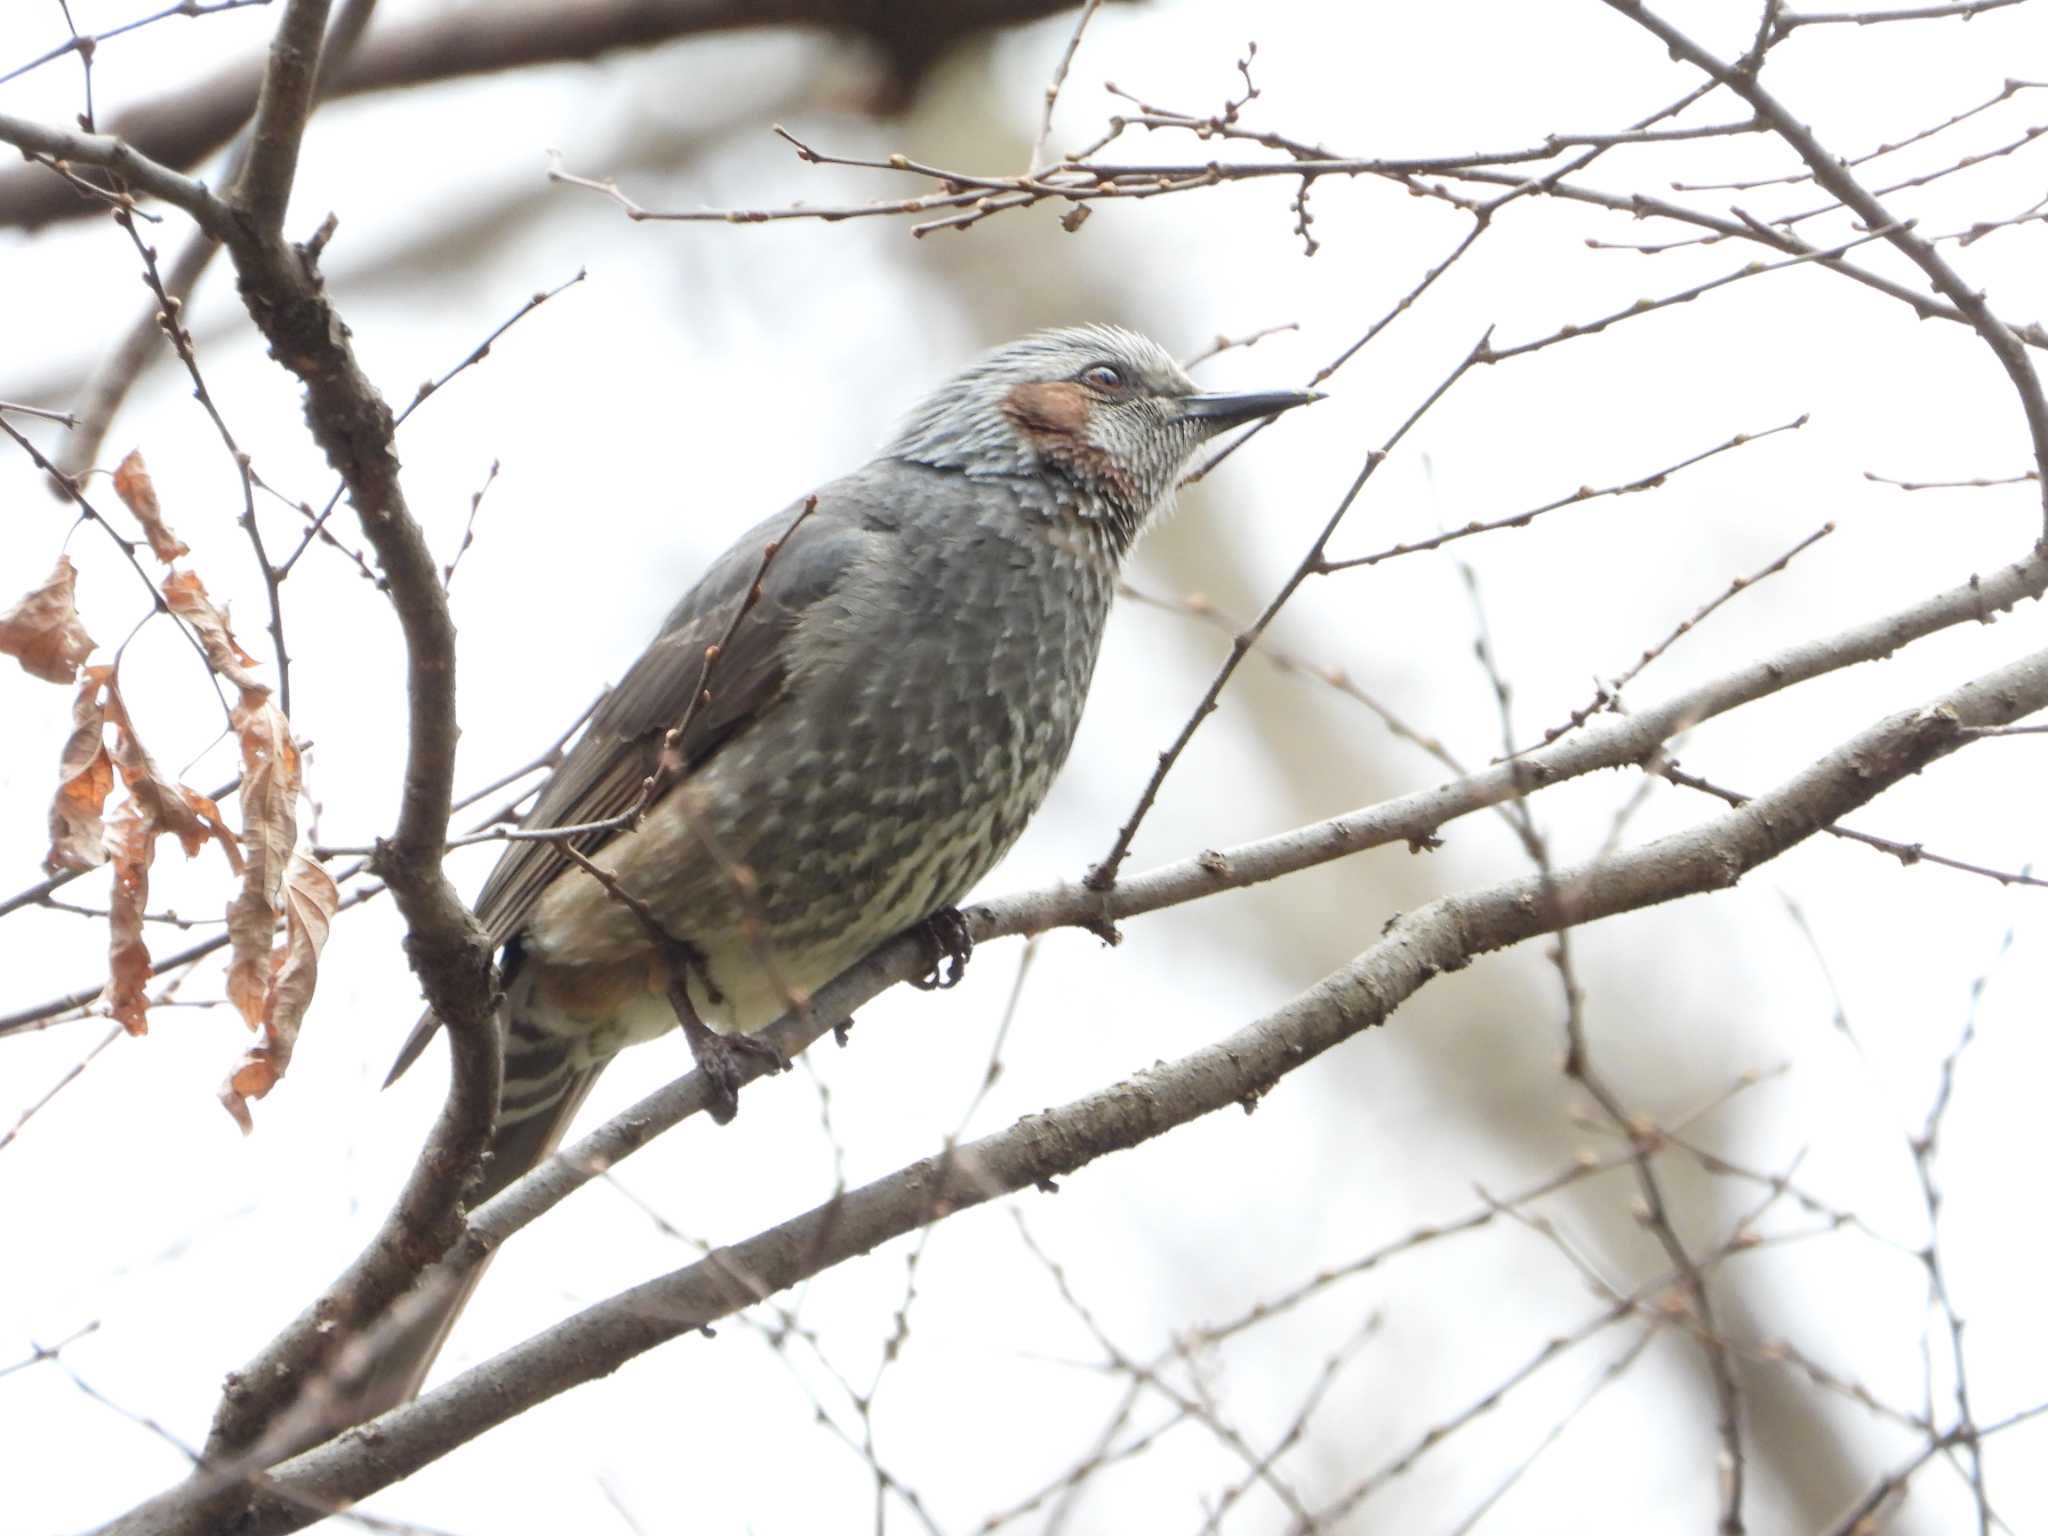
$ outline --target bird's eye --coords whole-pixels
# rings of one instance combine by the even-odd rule
[[[1084,382],[1093,388],[1104,393],[1116,394],[1125,392],[1128,386],[1124,373],[1116,366],[1106,363],[1098,363],[1087,368],[1081,376]]]

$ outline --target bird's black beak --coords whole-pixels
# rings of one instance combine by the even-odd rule
[[[1321,392],[1309,390],[1283,390],[1279,391],[1232,393],[1199,393],[1184,397],[1179,402],[1178,419],[1204,422],[1219,430],[1256,419],[1274,416],[1280,413],[1324,398]]]

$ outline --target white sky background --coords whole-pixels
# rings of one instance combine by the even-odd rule
[[[869,454],[900,412],[983,346],[1040,323],[1112,319],[1191,354],[1216,333],[1301,325],[1204,368],[1217,385],[1293,385],[1351,342],[1463,234],[1461,217],[1379,184],[1324,182],[1312,196],[1321,253],[1304,261],[1279,182],[1102,209],[1073,237],[1044,209],[920,243],[899,223],[633,226],[600,197],[540,184],[547,149],[654,206],[862,201],[908,188],[796,162],[769,121],[824,149],[1003,171],[1022,164],[1064,18],[940,72],[910,119],[881,125],[831,109],[859,72],[816,40],[749,36],[331,107],[310,130],[290,230],[340,216],[324,266],[365,365],[399,403],[538,290],[590,271],[424,409],[400,439],[411,505],[448,552],[491,462],[503,465],[459,574],[465,786],[530,757],[632,656],[685,583],[739,528]],[[1467,543],[1526,741],[1713,594],[1831,519],[1838,532],[1687,638],[1630,690],[1645,703],[1789,642],[1883,612],[2024,552],[2040,518],[2034,488],[1901,494],[1862,472],[1919,480],[2017,473],[2027,445],[2010,388],[1977,340],[1818,270],[1774,274],[1464,380],[1387,463],[1335,544],[1349,554],[1629,479],[1810,410],[1812,422],[1632,495]],[[1755,1067],[1788,1070],[1701,1123],[1702,1140],[1753,1167],[1777,1169],[1912,1246],[1926,1233],[1901,1127],[1919,1124],[1978,977],[1991,972],[1945,1126],[1943,1251],[1968,1332],[1980,1423],[2048,1398],[2040,1287],[2041,896],[1819,838],[1722,896],[1600,924],[1575,937],[1597,1058],[1634,1106],[1675,1117]],[[351,1255],[385,1209],[442,1089],[437,1055],[388,1095],[375,1089],[417,1006],[388,904],[340,920],[293,1070],[243,1141],[213,1097],[246,1038],[232,1009],[161,1011],[147,1040],[119,1040],[0,1153],[0,1366],[96,1321],[63,1358],[108,1399],[197,1443],[219,1383]],[[1292,1076],[1253,1117],[1219,1116],[1011,1203],[1134,1359],[1375,1246],[1554,1172],[1591,1139],[1568,1119],[1555,978],[1534,946],[1438,981],[1391,1023]],[[1256,123],[1351,154],[1452,153],[1624,126],[1693,83],[1649,36],[1586,4],[1159,6],[1102,14],[1074,64],[1054,143],[1092,138],[1110,79],[1156,103],[1208,112],[1232,89],[1246,36],[1258,39]],[[831,1384],[731,1323],[550,1404],[372,1501],[373,1510],[463,1534],[631,1528],[817,1532],[869,1523],[870,1472],[813,1421],[808,1385],[850,1425]],[[1662,226],[1524,202],[1434,294],[1199,492],[1135,562],[1133,581],[1252,612],[1287,574],[1360,463],[1492,323],[1508,344],[1730,271],[1751,252],[1596,253],[1583,241],[1669,238]],[[979,1133],[1211,1040],[1304,988],[1420,900],[1520,872],[1520,853],[1493,817],[1469,818],[1426,860],[1385,849],[1303,878],[1130,922],[1117,952],[1070,931],[1042,943]],[[1403,1257],[1221,1355],[1212,1386],[1253,1445],[1277,1440],[1331,1350],[1370,1312],[1384,1317],[1283,1469],[1318,1502],[1393,1456],[1600,1306],[1550,1244],[1504,1224]],[[1083,1454],[1121,1388],[998,1208],[944,1224],[924,1251],[909,1343],[876,1405],[878,1455],[950,1532],[1032,1491]],[[1138,869],[1437,782],[1443,771],[1329,689],[1249,663],[1170,781],[1133,858]],[[1714,1515],[1712,1414],[1690,1348],[1670,1335],[1574,1426],[1482,1528],[1701,1531]],[[340,561],[316,551],[287,586],[297,708],[326,841],[364,843],[389,824],[401,760],[401,657],[387,605]],[[2038,5],[1967,24],[1815,29],[1774,55],[1769,82],[1836,150],[1856,155],[2048,71]],[[1450,551],[1312,582],[1275,631],[1481,763],[1499,741]],[[1080,742],[1054,797],[986,894],[1076,877],[1102,851],[1226,644],[1176,616],[1128,606],[1115,619]],[[936,1149],[978,1084],[1021,950],[999,944],[946,996],[891,995],[862,1011],[852,1050],[814,1052],[854,1182]],[[1905,1255],[1849,1234],[1754,1256],[1727,1271],[1743,1338],[1779,1336],[1893,1404],[1920,1407],[1922,1276]],[[825,1198],[835,1173],[809,1074],[751,1087],[733,1127],[694,1122],[626,1164],[618,1181],[693,1236],[731,1241]],[[180,1455],[43,1365],[0,1378],[0,1530],[82,1528],[175,1480]],[[2040,644],[2034,608],[1710,723],[1681,749],[1688,769],[1760,791],[1865,725]],[[599,1185],[508,1246],[443,1358],[444,1374],[691,1255]],[[143,293],[126,239],[97,222],[0,244],[0,399],[77,377]],[[196,569],[268,656],[230,465],[173,367],[157,367],[113,429],[106,461],[141,446]],[[2006,869],[2039,856],[2042,741],[1981,744],[1882,797],[1853,824]],[[1625,1328],[1569,1356],[1352,1517],[1348,1530],[1450,1530],[1622,1350]],[[192,309],[209,383],[266,478],[318,504],[331,485],[299,423],[297,391],[253,343],[222,271]],[[0,674],[0,887],[32,882],[69,691]],[[1192,1529],[1244,1465],[1186,1426],[1079,1506],[1075,1530]],[[123,672],[154,753],[203,787],[233,772],[189,650],[161,623],[132,646]],[[268,35],[262,11],[159,26],[104,47],[94,75],[103,118]],[[900,1243],[811,1286],[801,1313],[852,1380],[865,1382],[903,1294]],[[76,917],[33,912],[3,927],[4,1010],[93,981],[104,933]],[[1761,138],[1615,152],[1590,181],[1619,190],[1789,171],[1788,153]],[[2019,212],[2042,194],[2041,149],[2026,149],[1900,201],[1932,232]],[[69,520],[15,453],[0,453],[0,599],[46,571]],[[1817,1441],[1866,1485],[1913,1451],[1914,1438],[1763,1366]],[[1641,1278],[1655,1263],[1618,1174],[1548,1208],[1596,1269]],[[103,1029],[95,1020],[0,1042],[0,1127],[73,1065]],[[2017,1532],[2048,1520],[2044,1419],[1987,1447],[1991,1502]],[[1957,253],[2010,319],[2043,318],[2039,235],[2021,229]],[[1562,859],[1589,856],[1637,780],[1611,774],[1537,801]],[[112,645],[142,611],[136,584],[88,529],[70,540],[91,630]],[[2038,91],[1897,158],[1878,184],[2004,143],[2048,113]],[[1973,1509],[1950,1466],[1919,1474],[1899,1530],[1957,1530]],[[600,1085],[588,1124],[682,1068],[679,1041],[631,1053]],[[64,121],[79,104],[70,62],[0,88],[0,110]],[[218,907],[220,873],[164,849],[152,905]],[[1805,1529],[1766,1447],[1751,1443],[1753,1530]],[[0,68],[62,37],[54,4],[0,13]],[[1747,40],[1753,6],[1667,5],[1724,52]],[[1673,1173],[1705,1241],[1753,1197]],[[1633,842],[1717,813],[1667,786],[1629,824]],[[1864,1050],[1850,1048],[1786,896],[1807,913]],[[1280,1529],[1279,1504],[1254,1491],[1228,1528]],[[82,0],[79,26],[100,30],[145,8]],[[1808,205],[1797,187],[1743,195],[1758,213]],[[1161,135],[1124,158],[1211,155]],[[705,131],[701,154],[646,148]],[[1815,1224],[1787,1206],[1763,1230]]]

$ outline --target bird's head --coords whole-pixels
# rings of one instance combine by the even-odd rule
[[[916,407],[884,453],[890,457],[981,477],[1037,476],[1052,480],[1074,513],[1098,521],[1117,553],[1128,547],[1148,520],[1171,501],[1174,488],[1198,447],[1223,430],[1321,398],[1308,390],[1204,394],[1161,346],[1133,332],[1108,325],[1045,330],[991,351]]]

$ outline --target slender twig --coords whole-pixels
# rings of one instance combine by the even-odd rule
[[[1645,650],[1636,662],[1610,681],[1599,683],[1594,699],[1573,711],[1565,724],[1545,729],[1543,740],[1549,742],[1584,724],[1594,714],[1619,707],[1621,690],[1681,639],[1726,603],[1765,579],[1786,569],[1794,558],[1835,531],[1836,525],[1831,521],[1797,543],[1766,566],[1749,575],[1734,578],[1724,590],[1698,608],[1658,642]]]
[[[447,1532],[406,1521],[393,1520],[348,1506],[347,1502],[310,1498],[280,1486],[257,1470],[237,1474],[252,1493],[259,1491],[285,1500],[301,1515],[314,1519],[331,1518],[382,1536],[450,1536]],[[153,1417],[126,1407],[91,1384],[53,1352],[48,1356],[82,1394],[177,1450],[202,1475],[218,1471],[216,1462]]]
[[[1909,492],[1946,489],[1973,489],[2039,482],[2039,471],[2030,471],[2017,475],[1995,478],[1979,478],[1963,480],[1916,482],[1894,479],[1865,470],[1864,478],[1871,482],[1888,485]]]
[[[1393,711],[1381,699],[1365,691],[1342,667],[1315,662],[1262,636],[1253,650],[1280,671],[1314,679],[1369,710],[1395,738],[1410,743],[1461,777],[1469,769],[1442,741]],[[1192,594],[1177,601],[1152,594],[1123,583],[1118,586],[1122,600],[1191,618],[1222,634],[1235,636],[1246,626],[1221,610],[1204,594]]]
[[[1310,154],[1292,145],[1285,159],[1137,164],[1104,163],[1087,157],[1058,160],[1021,175],[983,175],[938,166],[897,154],[880,159],[835,154],[814,148],[778,125],[773,130],[808,164],[905,175],[936,184],[938,190],[905,198],[850,204],[678,209],[650,209],[624,192],[613,179],[586,177],[568,172],[557,158],[550,163],[549,181],[596,192],[612,200],[632,221],[707,222],[746,225],[803,220],[827,222],[940,214],[912,226],[913,235],[969,228],[1003,212],[1051,201],[1078,207],[1102,201],[1141,201],[1238,182],[1283,178],[1309,185],[1324,178],[1382,178],[1406,184],[1412,178],[1552,160],[1573,147],[1599,152],[1621,144],[1731,136],[1762,131],[1755,118],[1737,122],[1664,130],[1641,128],[1615,134],[1555,134],[1536,145],[1461,155],[1405,158],[1351,158]],[[1215,119],[1164,115],[1148,126],[1185,129],[1204,139],[1216,135]],[[1222,133],[1267,145],[1282,143],[1273,135]],[[1111,138],[1129,123],[1115,119]],[[1304,223],[1297,198],[1297,228]]]
[[[1207,1428],[1221,1447],[1247,1466],[1248,1477],[1267,1489],[1296,1520],[1307,1524],[1312,1518],[1301,1496],[1273,1469],[1271,1456],[1260,1456],[1237,1429],[1221,1419],[1211,1406],[1183,1392],[1155,1367],[1135,1358],[1114,1342],[1104,1326],[1075,1292],[1064,1267],[1044,1251],[1015,1207],[1011,1208],[1012,1225],[1024,1247],[1047,1274],[1063,1303],[1087,1332],[1104,1355],[1107,1367],[1164,1399],[1185,1419],[1193,1420]]]
[[[243,505],[236,520],[250,542],[266,594],[276,668],[278,708],[288,719],[292,712],[290,659],[286,644],[280,587],[282,576],[269,557],[255,513],[254,476],[249,455],[242,450],[208,388],[199,365],[191,333],[182,321],[182,299],[170,292],[159,269],[156,250],[144,240],[125,210],[116,210],[115,222],[127,233],[143,265],[145,280],[160,307],[156,317],[159,329],[170,344],[192,382],[194,396],[210,420],[227,453],[239,485]]]
[[[96,1332],[101,1324],[96,1320],[82,1325],[64,1338],[51,1345],[32,1344],[30,1354],[25,1358],[5,1366],[0,1366],[0,1377],[5,1377],[55,1359],[71,1344]]]
[[[1166,778],[1204,719],[1215,710],[1224,687],[1275,617],[1304,582],[1321,570],[1327,544],[1376,470],[1419,420],[1474,366],[1486,358],[1490,329],[1378,448],[1373,449],[1302,559],[1251,626],[1235,638],[1228,656],[1170,747],[1162,753],[1131,814],[1120,828],[1108,853],[1086,874],[1083,884],[1093,892],[1112,888],[1137,832]]]
[[[80,419],[74,414],[36,406],[4,401],[0,401],[0,413],[9,412],[28,415],[63,425],[67,428],[77,428]]]
[[[1950,2],[1900,9],[1829,13],[1779,11],[1774,25],[1778,36],[1782,36],[1800,27],[1833,24],[1847,24],[1861,26],[1894,22],[1937,19],[1969,19],[1979,14],[2020,3],[2022,0],[1950,0]]]
[[[1641,192],[1617,194],[1557,179],[1545,182],[1543,194],[1637,217],[1665,218],[1701,228],[1718,239],[1735,238],[1753,241],[1781,253],[1811,255],[1818,264],[1909,307],[1920,318],[1934,318],[1966,326],[1974,325],[1970,315],[1957,305],[1812,246],[1795,235],[1760,222],[1721,217]],[[1448,173],[1454,180],[1524,189],[1534,185],[1524,178],[1504,171],[1475,170]],[[2048,328],[2032,322],[2012,332],[2026,348],[2048,348]]]
[[[484,497],[497,478],[500,470],[499,461],[493,459],[483,482],[470,498],[470,506],[460,542],[443,569],[442,582],[445,591],[452,586],[452,580],[462,558],[473,544],[475,524]]]
[[[1432,550],[1466,538],[1503,529],[1524,527],[1545,514],[1594,499],[1624,496],[1661,488],[1670,477],[1708,459],[1782,432],[1800,430],[1811,418],[1804,414],[1793,420],[1755,433],[1738,433],[1726,441],[1637,479],[1597,489],[1587,486],[1536,507],[1489,521],[1473,521],[1463,526],[1414,543],[1401,543],[1368,555],[1324,560],[1318,568],[1325,573],[1375,565],[1393,558]]]
[[[1299,332],[1299,322],[1290,321],[1269,326],[1235,337],[1219,333],[1214,338],[1210,345],[1198,353],[1182,361],[1182,367],[1190,371],[1224,352],[1235,349],[1249,349],[1265,338],[1285,332]]]
[[[1308,387],[1315,388],[1324,383],[1418,301],[1444,274],[1469,252],[1489,226],[1488,218],[1480,215],[1445,257],[1427,270],[1415,285],[1406,292],[1362,334],[1327,364],[1317,370]],[[1181,487],[1198,483],[1232,455],[1273,424],[1277,418],[1266,418],[1236,436],[1184,476]]]
[[[1838,261],[1850,251],[1888,237],[1893,225],[1858,235],[1827,248],[1809,249],[1775,262],[1753,262],[1726,274],[1656,298],[1644,298],[1588,321],[1568,323],[1555,332],[1497,350],[1493,362],[1600,333],[1650,313],[1691,302],[1720,289],[1769,273],[1787,270],[1808,264]]]
[[[1919,843],[1908,843],[1833,824],[1820,829],[1832,836],[1867,846],[1895,857],[1902,865],[1931,864],[1994,880],[2000,884],[2048,888],[2048,881],[2023,870],[2007,870],[1976,864],[1929,850]],[[1652,772],[1674,784],[1714,796],[1733,807],[1748,804],[1748,796],[1681,769],[1674,759],[1658,759],[1646,765]],[[1971,730],[1973,739],[1985,733]]]
[[[0,75],[0,84],[5,84],[22,75],[74,52],[91,53],[101,43],[172,17],[196,17],[258,5],[269,5],[272,0],[178,0],[178,2],[150,15],[135,19],[94,34],[79,34],[74,30],[70,38],[40,55]]]
[[[1044,163],[1054,112],[1068,73],[1085,31],[1101,4],[1101,0],[1085,0],[1063,51],[1044,91],[1041,117],[1027,166],[1027,174],[1035,174]]]
[[[29,1120],[55,1098],[58,1093],[83,1074],[86,1069],[114,1040],[123,1036],[126,1032],[122,1025],[116,1024],[57,1080],[44,1094],[21,1110],[14,1122],[4,1133],[0,1133],[0,1150],[16,1139]]]
[[[1983,291],[1965,280],[1930,243],[1894,217],[1819,140],[1805,121],[1764,87],[1756,71],[1741,69],[1717,57],[1639,0],[1603,0],[1611,9],[1656,36],[1665,48],[1747,102],[1764,122],[1806,162],[1819,186],[1856,215],[1865,228],[1877,232],[1923,273],[1929,282],[1969,322],[2004,369],[2018,397],[2027,422],[2036,469],[2048,474],[2048,403],[2027,347],[1990,305]],[[1942,7],[1949,14],[1986,9],[2010,0],[1975,0],[1974,5]],[[2042,484],[2044,519],[2048,519],[2048,483]]]
[[[2030,127],[2014,139],[1992,149],[1967,155],[1937,169],[1907,177],[1870,190],[1871,197],[1885,197],[1895,193],[1925,186],[1985,163],[2011,155],[2048,134],[2048,124]],[[1831,202],[1798,212],[1774,217],[1770,222],[1777,227],[1787,228],[1840,211],[1842,204]]]
[[[1658,1327],[1646,1326],[1627,1347],[1609,1361],[1595,1376],[1592,1382],[1549,1428],[1536,1444],[1500,1480],[1460,1523],[1451,1529],[1450,1536],[1468,1536],[1553,1446],[1606,1389],[1630,1370],[1659,1336]]]
[[[95,462],[114,417],[158,348],[159,316],[171,308],[155,295],[96,364],[82,388],[80,399],[81,428],[64,444],[58,460],[66,473],[82,476]],[[161,291],[180,304],[187,303],[221,246],[215,235],[203,228],[191,231],[165,271],[160,284]],[[322,51],[319,88],[324,91],[339,64],[352,57],[378,0],[342,0]],[[229,152],[219,178],[222,185],[233,185],[246,163],[247,139],[245,134]],[[119,206],[131,216],[159,223],[157,216],[133,207],[130,199]]]
[[[149,594],[151,615],[171,612],[156,584],[138,558],[136,542],[125,537],[87,498],[76,479],[62,475],[31,441],[0,414],[0,432],[13,441],[38,469],[49,475],[76,507],[82,520],[94,524],[112,540]],[[206,661],[205,649],[186,625],[178,621],[175,626],[204,665]],[[228,713],[224,696],[220,703],[224,714]]]
[[[2020,90],[2038,87],[2042,83],[2008,79],[2001,90],[1989,98],[1938,123],[1894,141],[1887,141],[1860,155],[1848,157],[1845,163],[1854,168],[1929,139],[2009,99]],[[1794,185],[1812,180],[1810,169],[1784,175],[1746,180],[1712,183],[1673,182],[1672,190],[1684,192],[1747,191],[1778,185]]]
[[[1418,302],[1493,226],[1494,215],[1519,199],[1548,193],[1564,179],[1597,161],[1610,146],[1594,146],[1537,177],[1501,174],[1508,188],[1484,204],[1461,199],[1419,179],[1407,178],[1402,182],[1412,193],[1441,195],[1473,219],[1471,226],[1445,257],[1425,272],[1420,280],[1329,363],[1318,369],[1308,382],[1308,388],[1318,388],[1364,350],[1383,331]],[[1234,438],[1184,478],[1183,485],[1199,481],[1250,440],[1274,424],[1271,417]],[[1712,91],[1711,84],[1696,88],[1632,124],[1630,132],[1642,132],[1682,112]]]
[[[2008,926],[1992,964],[1973,982],[1961,1029],[1939,1067],[1936,1090],[1919,1133],[1908,1140],[1928,1225],[1928,1240],[1920,1255],[1926,1273],[1928,1313],[1945,1323],[1958,1440],[1967,1460],[1967,1476],[1978,1508],[1980,1536],[1990,1536],[1993,1518],[1986,1488],[1984,1461],[1973,1414],[1964,1341],[1965,1323],[1954,1297],[1943,1258],[1941,1239],[1942,1191],[1935,1172],[1945,1117],[1953,1101],[1958,1066],[1977,1036],[1978,1012],[1993,969],[2011,953],[2016,930]],[[1931,1369],[1926,1387],[1931,1411],[1933,1384]]]
[[[497,326],[461,360],[436,378],[418,386],[413,398],[394,420],[394,430],[412,416],[426,400],[436,394],[460,374],[482,362],[490,353],[492,348],[510,329],[551,299],[587,278],[587,269],[580,268],[573,276],[551,289],[534,293],[511,315]],[[338,484],[331,493],[324,509],[317,515],[309,515],[309,526],[299,543],[280,565],[280,578],[288,576],[315,537],[334,542],[326,530],[326,524],[338,506],[345,487]]]

